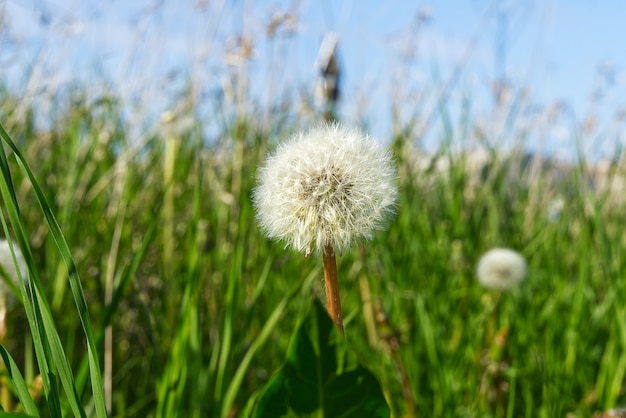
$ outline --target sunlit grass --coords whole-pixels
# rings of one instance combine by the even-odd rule
[[[22,289],[26,304],[11,311],[4,356],[13,384],[12,409],[34,416],[102,415],[106,397],[113,416],[209,416],[222,417],[239,416],[281,363],[298,320],[307,309],[312,293],[323,299],[321,262],[301,256],[263,238],[254,220],[250,197],[258,164],[275,144],[295,128],[279,115],[270,137],[253,116],[223,122],[218,141],[206,141],[200,121],[190,108],[178,116],[194,121],[174,136],[155,134],[131,141],[116,101],[106,98],[95,102],[80,99],[53,117],[50,128],[42,131],[22,120],[4,136],[2,206],[6,229],[25,254],[32,276],[30,292]],[[411,137],[400,135],[389,144],[399,167],[400,199],[396,219],[366,247],[355,248],[338,259],[347,339],[364,363],[379,377],[395,416],[556,417],[570,412],[582,417],[626,403],[623,386],[626,369],[626,310],[621,300],[626,291],[625,216],[609,195],[593,192],[587,181],[588,167],[584,160],[556,181],[549,171],[528,182],[518,154],[494,153],[482,172],[469,174],[467,157],[444,148],[439,153],[446,169],[417,169]],[[519,251],[528,261],[528,278],[519,287],[501,295],[494,315],[495,294],[477,284],[475,263],[486,250],[502,245]],[[27,391],[40,373],[43,378],[43,395]],[[565,202],[559,212],[550,209],[558,197]],[[6,147],[12,139],[23,157]],[[23,335],[33,335],[34,353]],[[106,344],[105,327],[110,326],[110,344]]]

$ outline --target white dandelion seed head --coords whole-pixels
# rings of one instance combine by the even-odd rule
[[[480,259],[477,266],[477,274],[479,282],[484,286],[491,289],[502,290],[506,290],[514,287],[519,284],[526,278],[527,272],[527,265],[524,257],[514,250],[503,248],[494,248],[485,253]]]
[[[9,242],[3,239],[0,239],[0,264],[8,277],[18,286],[18,279],[19,275],[16,269],[10,247],[9,246]],[[15,301],[14,295],[9,287],[1,277],[0,280],[0,299],[4,299],[10,307]],[[27,270],[26,264],[23,256],[17,244],[13,244],[13,248],[20,272],[24,280],[26,280]]]
[[[269,156],[264,167],[259,169],[257,183],[253,196],[257,219],[261,227],[269,238],[282,240],[289,246],[308,255],[312,252],[321,253],[326,245],[331,245],[335,251],[344,252],[356,239],[371,239],[375,230],[383,229],[395,210],[398,194],[396,184],[396,173],[391,156],[376,140],[357,129],[349,128],[337,122],[318,126],[306,132],[300,132],[281,144],[273,155]]]

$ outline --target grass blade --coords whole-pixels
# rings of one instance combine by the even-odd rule
[[[24,380],[16,364],[13,359],[3,346],[0,346],[0,354],[4,361],[7,371],[15,389],[15,391],[20,402],[25,411],[29,416],[38,417],[39,415],[37,408],[31,397]]]
[[[259,334],[251,344],[236,370],[223,398],[221,417],[227,417],[233,403],[250,364],[254,356],[259,349],[266,342],[282,315],[289,302],[297,293],[301,291],[306,282],[312,281],[315,275],[310,275],[303,280],[300,280],[280,302],[273,311],[265,323]]]
[[[37,181],[20,151],[0,124],[0,136],[14,153],[18,163],[30,181],[53,238],[55,241],[65,263],[68,273],[70,286],[84,332],[86,336],[93,396],[97,417],[102,418],[107,416],[104,398],[104,391],[98,357],[93,330],[79,277],[67,243],[63,235],[50,206]],[[55,362],[61,369],[60,377],[67,394],[75,402],[70,402],[75,415],[84,415],[84,408],[78,408],[79,402],[69,364],[66,358],[48,306],[40,286],[36,286],[35,289],[44,309],[42,311],[46,332],[51,333],[52,352]],[[13,192],[13,200],[16,209],[19,208]],[[26,243],[25,233],[21,240]]]

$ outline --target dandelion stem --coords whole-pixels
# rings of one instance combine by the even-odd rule
[[[343,335],[344,333],[343,322],[337,275],[336,259],[334,251],[331,245],[327,244],[324,248],[323,255],[323,261],[325,285],[326,301],[328,314],[339,329]]]

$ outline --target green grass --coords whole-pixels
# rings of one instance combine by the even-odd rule
[[[323,299],[321,260],[306,258],[264,238],[255,223],[250,198],[256,168],[278,140],[304,124],[279,114],[267,133],[255,114],[221,122],[217,141],[203,139],[202,121],[190,107],[182,112],[196,123],[176,137],[155,134],[131,140],[118,103],[108,96],[92,102],[81,96],[59,105],[45,130],[35,129],[33,118],[15,119],[7,94],[0,109],[5,153],[0,154],[2,207],[5,230],[25,253],[31,273],[31,293],[22,288],[25,305],[12,310],[2,356],[12,377],[12,411],[41,416],[104,416],[104,381],[110,378],[111,416],[146,417],[230,417],[240,415],[283,361],[291,335],[314,294]],[[398,134],[390,143],[399,167],[400,200],[397,215],[389,230],[338,258],[346,336],[362,361],[379,377],[395,416],[557,417],[569,413],[582,417],[626,403],[623,383],[626,370],[626,268],[623,208],[611,202],[610,196],[591,192],[586,179],[588,168],[584,159],[559,182],[546,171],[532,185],[509,173],[519,159],[496,153],[477,183],[468,174],[464,157],[441,148],[439,156],[449,162],[446,172],[416,169],[410,137]],[[478,285],[474,276],[475,263],[483,252],[496,245],[518,249],[529,260],[529,278],[519,289],[496,296]],[[558,194],[567,201],[558,219],[551,219],[547,208]],[[29,395],[27,389],[41,372],[44,394]],[[24,335],[32,335],[34,351]]]

